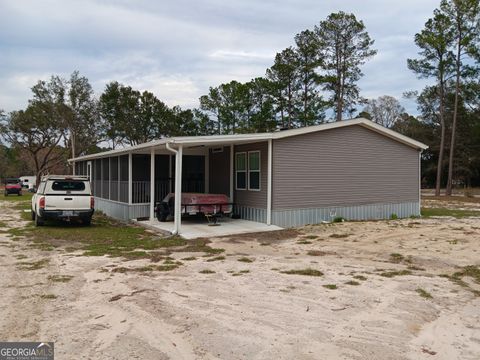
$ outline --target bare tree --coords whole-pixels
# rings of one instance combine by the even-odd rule
[[[405,112],[405,109],[402,107],[397,99],[391,96],[386,95],[380,97],[376,99],[372,99],[367,101],[367,105],[363,111],[369,113],[371,117],[371,120],[387,128],[391,128],[399,118],[401,114]]]

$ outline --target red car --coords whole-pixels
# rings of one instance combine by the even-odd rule
[[[10,194],[17,194],[18,196],[22,195],[22,183],[20,179],[16,178],[7,178],[5,181],[4,196],[8,196]]]

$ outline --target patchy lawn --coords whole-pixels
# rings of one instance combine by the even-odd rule
[[[152,354],[161,359],[218,358],[226,359],[275,358],[311,359],[320,356],[327,359],[345,358],[434,359],[475,359],[480,352],[478,333],[480,298],[480,265],[479,261],[480,223],[477,204],[456,201],[454,207],[442,200],[428,200],[423,218],[365,222],[342,221],[274,232],[187,241],[177,237],[164,237],[137,226],[126,225],[96,213],[91,227],[53,222],[44,227],[35,228],[29,219],[30,213],[20,211],[29,203],[0,200],[0,220],[6,229],[0,235],[0,257],[4,276],[0,277],[1,299],[0,333],[5,340],[51,339],[56,342],[57,357],[102,358],[151,358]]]

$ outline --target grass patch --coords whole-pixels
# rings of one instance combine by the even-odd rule
[[[216,272],[214,271],[209,269],[206,269],[199,271],[199,273],[204,274],[213,274]]]
[[[420,296],[426,299],[432,299],[433,297],[430,293],[421,288],[417,288],[416,291]]]
[[[48,276],[48,278],[49,281],[58,282],[63,282],[61,283],[69,282],[73,277],[74,276],[66,275],[52,275]]]
[[[171,271],[181,266],[175,263],[176,264],[151,265],[150,265],[139,267],[117,267],[111,270],[112,273],[121,273],[134,272],[141,273],[157,271],[165,272],[166,271]]]
[[[458,279],[462,279],[464,277],[470,277],[478,284],[480,284],[480,271],[479,267],[471,265],[463,268],[462,271],[456,272],[452,275],[452,278]]]
[[[43,294],[38,296],[41,298],[44,299],[56,299],[57,297],[56,295],[52,294]]]
[[[307,255],[314,256],[323,256],[327,255],[327,253],[323,251],[319,250],[309,250],[307,253]]]
[[[47,265],[48,265],[49,261],[49,259],[43,259],[33,262],[21,262],[17,263],[17,264],[21,270],[27,270],[29,271],[41,269]]]
[[[348,281],[344,283],[348,285],[356,286],[360,285],[360,283],[356,281],[352,280]]]
[[[25,202],[30,204],[33,193],[25,192],[27,191],[22,191],[22,195],[21,196],[15,195],[17,194],[13,195],[3,196],[3,192],[2,195],[1,200],[4,201],[12,203],[20,203]]]
[[[396,276],[403,276],[410,275],[413,273],[409,270],[401,270],[399,271],[386,271],[379,274],[381,276],[389,278],[392,278]]]
[[[237,260],[237,261],[246,263],[250,263],[254,262],[254,260],[247,257],[242,257],[238,259]]]
[[[346,238],[350,236],[350,234],[341,234],[336,233],[332,234],[328,237],[335,238]]]
[[[362,275],[356,275],[352,277],[355,279],[364,281],[368,280],[366,279],[368,278]]]
[[[155,262],[163,260],[165,255],[171,252],[202,252],[212,255],[223,253],[225,249],[216,249],[206,245],[211,242],[206,239],[188,241],[178,236],[164,237],[152,233],[140,226],[128,225],[107,217],[100,213],[95,213],[91,226],[80,226],[79,224],[57,221],[48,222],[44,227],[37,227],[30,221],[28,225],[22,228],[9,229],[8,233],[14,237],[26,237],[32,242],[29,246],[38,248],[42,250],[53,250],[59,246],[70,251],[82,250],[84,256],[100,256],[121,257],[132,260],[145,258]],[[155,250],[163,249],[163,253],[155,252]]]
[[[210,258],[206,260],[207,262],[220,261],[224,260],[227,258],[224,256],[219,256],[211,258]]]
[[[181,258],[183,259],[181,260],[188,261],[192,261],[196,260],[196,257],[192,256],[190,257]]]
[[[236,272],[232,273],[232,276],[241,276],[245,274],[250,273],[250,270],[243,270]]]
[[[324,284],[326,285],[321,285],[325,288],[332,290],[338,289],[337,285],[335,284]]]
[[[224,250],[226,249],[218,248],[212,248],[207,245],[211,242],[210,241],[206,239],[196,239],[187,242],[185,247],[181,249],[176,250],[176,251],[187,252],[201,252],[206,253],[211,255],[220,254],[226,251]]]
[[[423,217],[443,216],[447,216],[456,218],[475,217],[480,217],[480,211],[470,210],[446,209],[448,208],[422,208],[421,213]]]
[[[305,269],[301,269],[293,270],[281,271],[281,273],[292,275],[296,275],[313,276],[323,276],[323,274],[321,271],[309,268]]]
[[[403,255],[398,253],[391,253],[390,256],[390,261],[394,263],[399,263],[405,259]]]

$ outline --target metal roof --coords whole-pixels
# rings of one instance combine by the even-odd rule
[[[74,159],[69,159],[69,162],[83,160],[87,160],[121,155],[161,146],[167,143],[174,144],[181,144],[186,147],[203,145],[208,146],[236,144],[263,141],[271,139],[279,139],[333,129],[357,125],[367,128],[404,144],[423,151],[429,147],[424,144],[364,118],[356,118],[358,119],[345,120],[338,122],[334,122],[294,129],[264,133],[224,135],[196,136],[187,136],[166,138],[155,140],[145,143],[123,148],[78,157]]]

